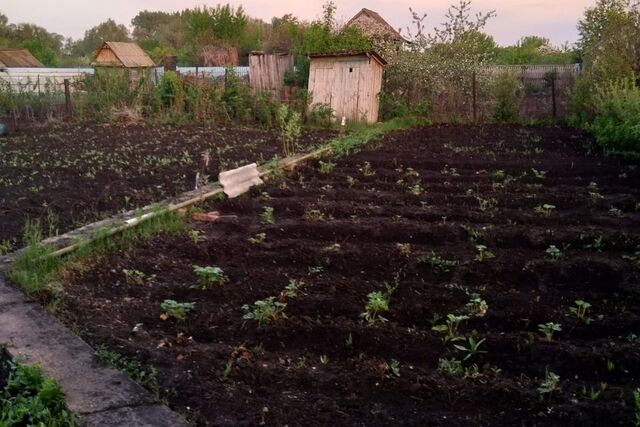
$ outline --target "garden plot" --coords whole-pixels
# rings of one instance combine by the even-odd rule
[[[285,178],[252,190],[253,195],[207,205],[228,217],[216,223],[193,222],[185,235],[166,235],[67,270],[60,315],[89,342],[156,369],[159,388],[171,406],[201,425],[503,425],[631,424],[640,411],[640,209],[640,172],[637,165],[587,151],[585,136],[566,129],[500,126],[472,127],[442,126],[394,133],[364,151],[339,160],[326,159],[301,167]]]
[[[205,180],[216,181],[219,171],[254,162],[268,161],[275,155],[283,155],[278,133],[262,130],[137,125],[133,126],[101,125],[60,125],[52,128],[0,139],[0,243],[4,252],[21,244],[20,240],[26,220],[40,220],[45,238],[109,216],[122,210],[129,210],[168,198],[194,188],[197,172]],[[330,134],[307,132],[301,138],[299,147],[304,148],[327,140]]]

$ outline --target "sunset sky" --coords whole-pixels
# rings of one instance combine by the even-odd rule
[[[200,5],[216,5],[217,1],[169,0],[110,0],[106,1],[86,0],[2,0],[0,11],[6,15],[12,23],[31,22],[68,37],[80,38],[87,29],[109,18],[129,26],[132,18],[142,9],[172,11]],[[473,4],[476,11],[496,10],[498,15],[488,24],[487,31],[501,44],[513,44],[524,35],[539,35],[547,37],[556,45],[566,42],[574,43],[577,38],[576,24],[586,8],[594,4],[596,0],[475,0]],[[339,19],[346,20],[364,7],[377,11],[395,27],[405,29],[410,23],[409,7],[413,7],[417,12],[428,14],[428,28],[432,27],[442,21],[447,7],[453,0],[336,0]],[[243,5],[249,15],[267,20],[274,16],[290,13],[307,20],[317,18],[320,14],[323,1],[295,0],[224,0],[233,5]]]

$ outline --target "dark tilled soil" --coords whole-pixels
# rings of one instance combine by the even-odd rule
[[[25,221],[39,219],[43,225],[45,238],[109,216],[122,210],[129,210],[162,200],[194,188],[197,173],[208,176],[209,180],[216,181],[218,172],[253,162],[267,161],[277,154],[282,156],[282,145],[275,132],[251,129],[225,129],[190,126],[182,127],[139,125],[132,126],[63,124],[51,128],[36,130],[0,139],[0,242],[7,241],[19,247]],[[301,149],[326,140],[331,136],[326,132],[305,132],[300,142]],[[203,155],[207,150],[210,154],[210,164],[206,167]]]
[[[284,180],[253,190],[253,194],[207,207],[236,217],[216,223],[191,223],[204,239],[197,244],[190,236],[160,236],[129,251],[112,254],[69,274],[62,316],[88,340],[154,366],[170,405],[200,425],[414,425],[542,425],[631,425],[634,418],[633,390],[640,387],[640,196],[640,172],[635,164],[588,152],[583,144],[589,138],[566,129],[499,126],[473,127],[439,126],[391,134],[375,147],[338,161],[330,174],[319,173],[320,164],[305,165]],[[286,303],[286,319],[262,327],[243,318],[243,305],[272,296]],[[448,313],[471,316],[460,324],[458,336],[483,340],[479,353],[464,361],[465,353],[453,347],[465,341],[447,342],[432,327],[443,323]],[[380,313],[389,321],[369,325],[360,318],[369,293],[395,287],[388,312]],[[220,266],[229,278],[223,286],[207,290],[190,288],[198,281],[192,266]],[[160,304],[167,299],[196,303],[186,321],[161,320]],[[474,292],[489,305],[486,314],[473,316],[467,304]],[[562,326],[549,343],[543,339],[537,325],[551,321]],[[550,395],[539,392],[547,371],[560,377],[556,388]],[[592,303],[583,322],[570,312],[577,299]],[[296,298],[280,294],[291,279],[306,283]],[[460,361],[467,374],[438,369],[445,359]],[[127,283],[123,269],[142,271],[146,278],[138,284]],[[264,207],[274,208],[275,224],[261,224]],[[496,258],[479,261],[477,245],[484,245]],[[546,252],[552,244],[562,253],[554,262]],[[536,206],[555,205],[548,216],[535,212]],[[447,270],[438,258],[458,262]]]

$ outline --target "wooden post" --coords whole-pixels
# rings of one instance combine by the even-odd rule
[[[72,118],[73,116],[73,112],[71,98],[70,87],[70,83],[69,79],[64,79],[65,98],[65,102],[66,114],[68,118]]]
[[[473,123],[476,124],[477,122],[477,79],[476,72],[474,69],[472,76],[472,93]]]
[[[155,82],[157,86],[159,84],[159,80],[158,69],[156,68],[154,68]]]
[[[554,73],[551,77],[551,85],[552,105],[552,115],[555,120],[557,118],[557,114],[556,93],[556,89],[555,85],[556,77]]]

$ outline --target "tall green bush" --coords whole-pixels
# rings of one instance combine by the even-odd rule
[[[616,80],[598,86],[594,99],[595,118],[589,128],[595,136],[597,143],[609,151],[620,152],[631,152],[640,154],[640,88],[636,85],[634,80],[629,78]]]
[[[498,122],[512,122],[517,121],[519,115],[517,102],[518,98],[519,86],[517,79],[512,75],[508,73],[501,73],[495,81],[494,90],[494,96],[496,102],[493,113],[493,119]]]

